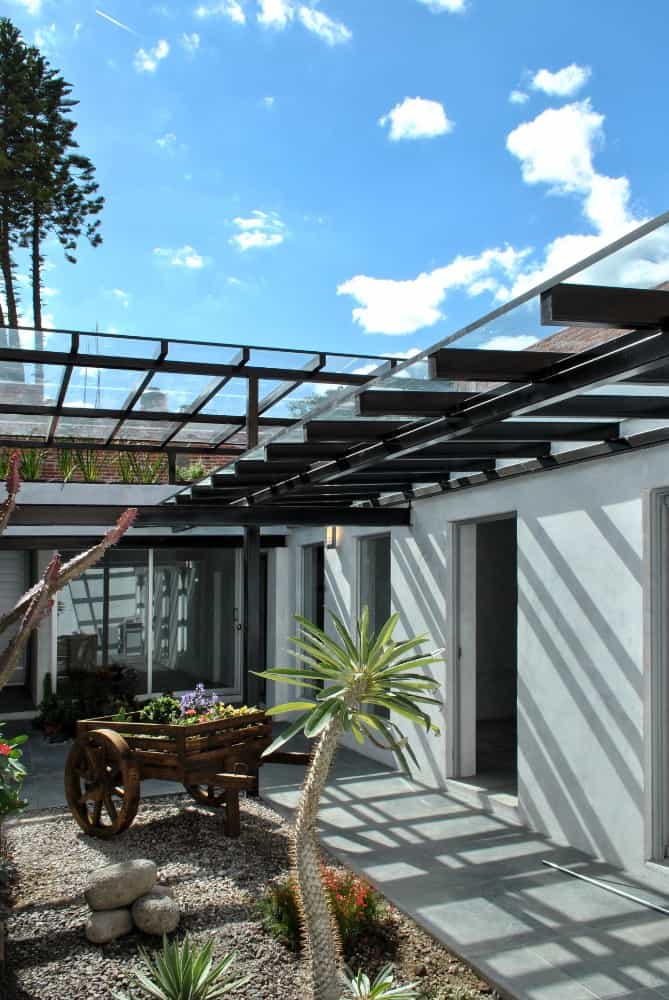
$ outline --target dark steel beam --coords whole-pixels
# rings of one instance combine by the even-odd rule
[[[429,372],[431,378],[457,380],[469,382],[525,382],[533,378],[549,366],[562,362],[573,355],[563,353],[536,351],[488,350],[482,349],[443,348],[436,351],[429,359]]]
[[[300,510],[297,519],[294,511],[281,505],[242,507],[222,506],[162,504],[158,506],[140,506],[136,524],[138,528],[155,527],[170,527],[179,528],[205,526],[288,525],[306,525],[317,526],[329,524],[390,527],[410,524],[410,510],[400,507],[382,510],[353,508],[344,505],[336,510],[336,520],[332,521],[333,513],[329,507],[326,512],[319,510],[317,504]],[[103,526],[113,524],[126,508],[118,505],[23,504],[15,510],[12,520],[13,527],[40,526]]]
[[[238,446],[231,446],[214,451],[206,446],[197,446],[179,445],[163,448],[153,443],[125,443],[121,444],[117,443],[108,444],[99,440],[84,440],[56,439],[52,444],[53,448],[60,450],[79,450],[83,449],[95,451],[156,453],[164,451],[168,455],[173,454],[199,456],[205,454],[220,455],[232,458],[243,454],[243,449]],[[23,438],[18,437],[0,437],[0,448],[43,449],[47,446],[46,438]]]
[[[366,390],[356,397],[356,410],[358,415],[363,417],[386,416],[411,416],[420,417],[441,415],[472,396],[473,392],[469,392],[398,390]]]
[[[361,469],[373,467],[391,455],[398,457],[422,451],[427,447],[462,439],[476,430],[485,432],[492,424],[509,418],[530,415],[542,407],[582,393],[586,389],[651,373],[655,369],[669,364],[669,333],[650,335],[636,333],[616,339],[615,345],[605,344],[556,363],[542,373],[542,383],[528,384],[511,391],[506,388],[497,395],[486,394],[456,409],[455,414],[428,421],[347,456],[347,466]],[[309,483],[334,482],[343,475],[337,463],[331,462],[302,475]],[[271,490],[259,491],[254,497],[256,502],[281,496],[290,487],[280,483]]]
[[[414,457],[437,458],[454,458],[463,457],[468,458],[485,457],[508,458],[539,457],[550,453],[550,445],[545,443],[518,443],[490,442],[485,444],[463,441],[430,446],[416,453]],[[287,444],[279,443],[266,445],[265,451],[270,465],[286,462],[291,463],[292,467],[284,469],[286,473],[300,471],[301,466],[343,457],[351,450],[343,444],[322,442],[318,444]]]
[[[280,381],[295,381],[329,385],[363,386],[377,376],[373,373],[368,375],[360,375],[348,372],[322,371],[309,372],[292,368],[248,365],[241,369],[231,363],[198,362],[166,360],[160,368],[164,373],[221,376],[238,374],[243,378],[256,377],[261,380]],[[146,358],[84,353],[78,355],[78,364],[95,368],[136,371],[156,371],[156,362],[154,358]],[[11,348],[2,347],[0,351],[0,362],[7,361],[56,365],[65,365],[69,363],[70,353],[63,351]],[[379,359],[381,365],[384,359]]]
[[[600,440],[617,436],[617,425],[608,423],[586,423],[515,421],[511,423],[499,423],[479,431],[472,430],[468,435],[471,440],[510,441],[523,442],[561,440]],[[388,438],[402,432],[407,432],[425,425],[401,423],[390,421],[322,421],[309,422],[306,426],[307,438],[312,441],[331,440],[369,441]],[[460,418],[453,416],[451,420],[455,426]]]
[[[128,422],[157,423],[184,421],[184,411],[140,410],[128,410],[108,408],[63,407],[61,416],[95,420],[100,419],[120,419]],[[55,415],[57,411],[55,404],[34,404],[0,403],[0,414],[5,413],[25,415]],[[245,417],[238,415],[209,415],[200,413],[186,419],[186,424],[234,424],[241,429],[245,424]],[[259,418],[259,425],[269,427],[289,427],[297,422],[293,419],[263,416]],[[160,447],[158,442],[155,447]]]
[[[263,659],[262,655],[261,610],[263,595],[261,565],[261,550],[260,527],[248,525],[244,528],[243,551],[244,583],[244,598],[243,621],[244,628],[243,641],[244,654],[242,667],[243,675],[243,696],[245,704],[254,705],[258,703],[260,691],[260,679],[251,671],[257,671],[262,665]]]
[[[669,291],[658,289],[641,289],[562,283],[541,293],[541,322],[547,325],[571,325],[622,329],[655,330],[669,322]]]
[[[586,418],[649,419],[669,419],[669,397],[657,395],[644,396],[640,395],[603,395],[576,396],[534,411],[539,416]]]

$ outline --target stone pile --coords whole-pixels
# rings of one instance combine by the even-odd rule
[[[179,907],[169,888],[157,884],[157,867],[153,861],[146,859],[138,859],[105,866],[95,870],[88,877],[85,892],[85,898],[92,912],[86,924],[85,932],[89,941],[96,944],[104,944],[130,932],[135,928],[147,934],[159,936],[171,933],[178,925],[180,917]]]

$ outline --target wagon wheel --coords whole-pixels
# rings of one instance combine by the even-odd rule
[[[65,788],[68,804],[73,816],[85,833],[91,836],[108,839],[128,828],[135,817],[140,800],[140,784],[139,771],[126,742],[121,735],[110,730],[101,729],[85,733],[76,739],[67,760],[65,774]]]

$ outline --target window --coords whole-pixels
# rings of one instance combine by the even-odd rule
[[[366,605],[369,609],[370,625],[370,632],[376,633],[391,615],[391,562],[390,535],[363,538],[360,542],[359,614]]]

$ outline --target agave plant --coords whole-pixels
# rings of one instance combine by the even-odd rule
[[[139,949],[145,971],[134,973],[135,985],[142,991],[140,995],[158,1000],[212,1000],[230,994],[250,980],[250,976],[235,979],[229,974],[236,957],[234,954],[227,954],[219,963],[214,964],[212,956],[214,940],[210,939],[202,948],[193,947],[187,938],[181,943],[168,941],[164,935],[162,950],[153,961],[144,949]],[[114,994],[116,1000],[136,1000],[133,990],[128,994]]]
[[[268,710],[273,714],[299,710],[300,716],[282,732],[265,753],[269,755],[299,732],[318,741],[301,793],[293,833],[293,863],[303,921],[304,953],[310,968],[315,1000],[340,1000],[344,981],[341,966],[341,950],[321,876],[317,821],[319,805],[340,735],[349,731],[360,745],[368,738],[375,745],[394,752],[403,768],[408,771],[408,760],[418,763],[409,743],[392,715],[382,718],[376,710],[383,709],[425,728],[428,732],[439,733],[423,706],[440,704],[432,695],[440,684],[420,671],[441,660],[441,650],[423,655],[417,648],[429,639],[425,634],[398,643],[392,638],[400,616],[394,613],[375,635],[370,634],[368,608],[364,609],[352,636],[341,620],[332,614],[335,638],[301,616],[296,616],[301,632],[290,640],[296,648],[290,651],[298,662],[295,666],[264,671],[259,676],[312,692],[312,698],[286,703]]]
[[[340,1000],[417,1000],[420,995],[417,991],[417,982],[404,985],[395,985],[394,973],[391,965],[386,965],[371,982],[367,974],[361,971],[350,980],[348,990]]]

